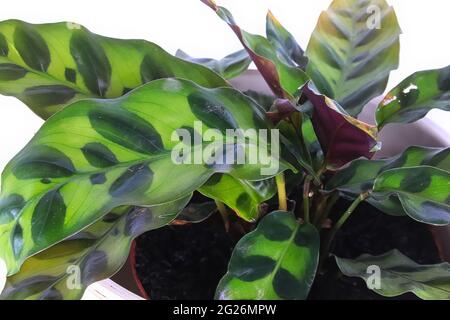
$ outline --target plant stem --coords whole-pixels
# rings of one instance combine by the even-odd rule
[[[284,174],[283,172],[279,174],[275,177],[278,192],[279,208],[279,210],[283,211],[287,211],[288,209],[287,202],[286,187]]]
[[[306,223],[309,223],[310,221],[310,200],[309,202],[310,196],[310,187],[313,177],[309,176],[308,175],[305,179],[303,189],[303,203],[304,219]]]
[[[329,213],[339,198],[339,192],[334,192],[334,193],[328,196],[324,197],[323,201],[319,205],[317,210],[318,214],[315,220],[314,221],[315,226],[320,229],[325,219],[328,217]]]
[[[215,200],[216,205],[219,212],[222,217],[225,227],[225,228],[228,233],[229,227],[229,221],[228,212],[224,203],[217,200]]]
[[[344,225],[354,211],[359,205],[362,202],[368,198],[369,193],[364,193],[359,195],[341,217],[334,225],[331,230],[324,244],[320,260],[321,260],[320,266],[322,264],[328,255],[332,242],[340,228]]]

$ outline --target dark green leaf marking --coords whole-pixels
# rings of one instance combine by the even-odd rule
[[[408,175],[401,181],[400,188],[407,192],[413,193],[417,193],[421,192],[425,190],[430,186],[432,177],[424,168],[418,167],[413,175]]]
[[[107,181],[106,177],[104,173],[97,173],[99,174],[94,174],[90,176],[90,180],[93,185],[99,185],[103,184]]]
[[[0,35],[0,56],[4,56],[4,57],[8,56],[9,50],[8,44],[5,37],[1,32]]]
[[[76,172],[71,160],[62,152],[54,148],[42,145],[33,148],[28,152],[23,154],[18,161],[18,165],[14,167],[13,172],[16,177],[20,179],[51,178],[69,177]]]
[[[294,276],[288,271],[284,269],[279,269],[275,275],[273,282],[274,289],[278,296],[282,299],[288,300],[292,300],[296,299],[303,294],[302,292],[304,289]]]
[[[109,191],[110,195],[114,197],[130,197],[134,194],[139,194],[143,192],[148,189],[152,181],[153,173],[147,164],[138,164],[132,166],[123,174],[116,180],[112,184]]]
[[[14,43],[17,50],[20,55],[26,64],[33,69],[38,70],[36,71],[46,72],[51,61],[49,49],[45,41],[42,37],[30,24],[22,23],[16,27],[14,34]]]
[[[141,74],[141,82],[146,83],[155,80],[165,78],[169,78],[174,76],[172,72],[171,72],[166,68],[162,66],[160,61],[157,61],[151,54],[146,54],[141,64],[140,70]]]
[[[98,274],[102,274],[101,273],[108,268],[107,267],[108,258],[106,253],[102,251],[94,250],[87,255],[83,260],[80,265],[81,279],[81,283],[89,285],[97,279]]]
[[[145,154],[151,154],[159,152],[164,149],[161,137],[151,124],[133,113],[117,107],[106,107],[108,108],[98,109],[89,112],[89,118],[92,125],[95,130],[104,137],[112,141],[129,149]]]
[[[14,220],[18,215],[21,209],[22,209],[25,204],[23,197],[17,194],[13,194],[6,197],[7,198],[1,200],[0,205],[0,225]]]
[[[438,86],[439,90],[444,91],[450,91],[450,66],[448,66],[443,69],[439,71],[438,82]]]
[[[309,224],[300,224],[296,219],[293,213],[278,211],[265,216],[260,222],[256,230],[243,237],[235,247],[229,266],[229,271],[220,282],[216,292],[216,298],[237,300],[248,299],[266,300],[271,299],[306,299],[315,276],[318,261],[319,247],[319,235],[315,227]]]
[[[23,101],[27,104],[33,107],[37,108],[41,108],[63,104],[68,102],[73,99],[77,92],[73,89],[69,87],[62,85],[51,85],[47,86],[38,86],[26,88],[22,96]]]
[[[25,69],[17,65],[8,63],[4,63],[6,64],[0,64],[0,81],[12,81],[24,78],[28,71]]]
[[[105,97],[107,91],[110,85],[111,79],[111,65],[102,47],[90,32],[84,29],[78,30],[73,33],[70,44],[70,51],[77,65],[78,69],[84,80],[85,84],[91,92],[101,97]]]
[[[12,245],[14,254],[17,258],[19,256],[22,250],[23,246],[23,230],[20,224],[18,223],[15,227],[12,236]]]
[[[105,168],[110,167],[118,163],[116,156],[104,145],[100,143],[88,143],[81,149],[87,161],[93,166],[99,168]]]
[[[206,125],[210,127],[219,128],[223,133],[227,129],[237,128],[237,124],[233,116],[229,110],[225,108],[221,102],[217,101],[214,97],[210,96],[206,96],[201,93],[193,93],[188,96],[188,101],[191,107],[192,112]]]
[[[77,75],[76,70],[75,70],[71,68],[66,68],[65,71],[65,79],[70,82],[75,83],[76,83],[76,77]]]
[[[265,277],[271,273],[274,269],[276,265],[276,261],[269,257],[263,256],[248,256],[250,257],[242,258],[239,262],[239,264],[235,264],[230,266],[230,273],[238,278],[243,281],[248,282],[252,282]]]
[[[31,228],[33,240],[37,243],[52,243],[59,238],[59,234],[63,227],[66,211],[66,206],[63,198],[58,189],[47,192],[41,199],[40,199],[34,210],[31,222]]]

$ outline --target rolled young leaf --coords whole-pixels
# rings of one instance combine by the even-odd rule
[[[6,261],[10,275],[16,273],[26,258],[78,232],[99,219],[113,208],[124,205],[158,205],[186,196],[203,185],[215,173],[227,173],[238,179],[262,180],[288,169],[275,153],[258,152],[258,161],[255,165],[247,161],[243,164],[227,163],[223,158],[223,153],[234,156],[235,152],[244,149],[246,157],[253,148],[271,151],[271,146],[265,136],[247,140],[245,146],[234,139],[227,143],[226,129],[256,130],[272,128],[262,109],[250,99],[231,88],[207,89],[186,80],[176,79],[161,79],[143,86],[123,97],[112,100],[82,100],[67,107],[47,121],[32,140],[8,165],[3,173],[0,201],[0,256]],[[194,135],[194,144],[178,141],[180,128]],[[207,140],[206,133],[214,133],[216,140],[212,142]],[[205,132],[205,138],[196,142],[196,138],[209,128],[214,130]],[[183,155],[183,159],[177,159],[187,143],[187,150]]]
[[[236,23],[230,12],[225,8],[219,6],[212,0],[200,0],[216,12],[218,16],[228,24],[241,42],[263,77],[275,95],[281,98],[291,99],[294,95],[299,87],[307,81],[308,77],[301,69],[288,64],[284,60],[280,58],[275,47],[265,38],[261,36],[248,33],[241,29]]]
[[[310,40],[306,53],[309,60],[307,72],[318,88],[320,92],[339,102],[348,113],[353,116],[358,115],[366,103],[383,93],[386,87],[390,72],[398,67],[399,59],[399,36],[401,32],[394,10],[385,0],[334,0],[328,9],[322,13]]]
[[[419,167],[400,168],[389,170],[378,176],[374,184],[373,193],[376,196],[381,197],[394,194],[398,197],[406,213],[411,217],[417,221],[433,225],[445,226],[450,224],[450,172],[448,171],[428,166],[421,166]]]
[[[125,40],[108,38],[92,33],[84,27],[72,23],[32,24],[17,20],[0,21],[0,93],[17,97],[30,107],[36,114],[45,119],[72,102],[89,97],[106,98],[115,98],[145,83],[161,78],[176,77],[188,79],[206,87],[214,87],[227,86],[227,82],[214,72],[202,66],[185,61],[169,54],[154,43],[141,40]]]
[[[247,70],[252,60],[251,59],[245,50],[240,50],[229,55],[220,60],[218,60],[207,58],[195,58],[190,56],[182,50],[177,50],[176,56],[184,60],[203,65],[210,69],[214,70],[216,72],[226,79],[231,79],[236,77],[240,75]]]
[[[302,224],[297,221],[293,213],[278,211],[265,216],[259,224],[256,230],[243,237],[236,246],[232,255],[227,274],[221,279],[216,292],[216,298],[224,300],[255,300],[306,299],[315,276],[319,257],[319,233],[312,224]]]
[[[238,216],[249,222],[254,222],[259,218],[260,210],[259,206],[265,201],[271,199],[276,193],[276,187],[274,179],[271,179],[259,181],[250,181],[237,179],[225,174],[216,174],[207,181],[203,186],[198,189],[199,192],[208,197],[222,202],[235,211]]]
[[[450,299],[450,264],[445,262],[440,264],[430,265],[420,265],[407,257],[397,250],[393,250],[385,254],[378,256],[363,255],[354,260],[340,258],[336,257],[337,264],[344,275],[352,277],[360,277],[369,282],[376,293],[386,297],[395,297],[410,292],[422,299],[431,300],[446,300]],[[375,267],[380,269],[380,280],[378,284],[374,279],[378,275],[373,273]]]
[[[390,123],[410,123],[418,120],[422,118],[432,109],[440,109],[450,111],[450,66],[440,69],[417,72],[407,78],[386,95],[384,99],[379,105],[376,112],[376,119],[379,129]]]
[[[292,64],[299,67],[303,70],[305,70],[308,60],[304,54],[304,51],[297,42],[291,33],[282,26],[281,24],[275,17],[271,11],[268,11],[266,19],[266,36],[269,41],[278,52],[280,57],[282,57],[287,64]]]
[[[379,148],[377,140],[377,129],[348,115],[341,109],[339,105],[324,95],[320,94],[310,81],[300,89],[304,96],[313,106],[312,118],[311,119],[314,129],[325,156],[325,162],[328,169],[335,170],[356,159],[363,157],[370,159]]]
[[[190,196],[179,200],[158,206],[143,208],[134,207],[126,209],[125,213],[116,210],[77,235],[54,246],[26,260],[19,273],[8,278],[6,287],[0,298],[10,300],[67,300],[80,299],[87,287],[94,282],[108,278],[120,269],[128,257],[131,243],[134,238],[145,232],[159,228],[171,222],[190,200]]]

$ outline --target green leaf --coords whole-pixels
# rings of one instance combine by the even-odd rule
[[[450,111],[450,66],[440,69],[417,72],[407,78],[386,95],[384,99],[377,108],[376,115],[376,119],[379,129],[390,123],[410,123],[418,120],[422,118],[432,109],[440,109]]]
[[[200,223],[204,221],[210,217],[213,213],[217,211],[217,207],[214,201],[199,203],[190,203],[187,207],[183,209],[174,222],[176,224],[185,224],[194,223],[192,224]]]
[[[213,0],[201,0],[207,5],[223,20],[229,25],[239,39],[265,80],[275,95],[281,98],[292,99],[298,88],[308,80],[308,76],[299,68],[288,64],[279,56],[275,47],[265,38],[261,36],[248,33],[240,28],[236,23],[230,12],[225,8],[216,5]]]
[[[401,31],[393,8],[389,6],[385,0],[334,0],[328,9],[322,13],[310,40],[306,53],[309,60],[307,72],[318,88],[320,92],[339,102],[350,115],[357,116],[367,102],[383,93],[386,87],[390,72],[398,67],[399,59],[399,36]]]
[[[324,154],[324,159],[328,169],[335,170],[340,168],[350,162],[361,157],[365,157],[370,159],[379,148],[377,137],[378,133],[377,128],[360,121],[350,116],[335,102],[318,92],[313,83],[309,82],[300,89],[302,94],[300,101],[305,103],[308,102],[312,104],[313,108],[311,120],[316,136],[320,144]]]
[[[399,168],[415,167],[423,165],[436,167],[445,170],[450,171],[450,148],[432,148],[413,146],[406,149],[402,154],[389,158],[378,160],[357,159],[341,170],[338,171],[329,181],[325,188],[330,191],[334,190],[338,190],[347,194],[351,194],[356,196],[360,194],[371,190],[375,180],[379,175],[388,170]]]
[[[433,225],[445,226],[450,224],[450,172],[433,167],[425,166],[402,168],[389,170],[379,175],[375,181],[373,191],[375,196],[383,196],[396,195],[399,199],[406,213],[411,217],[417,221]]]
[[[422,299],[429,300],[446,300],[450,299],[450,263],[444,263],[433,265],[421,265],[413,261],[397,250],[393,250],[385,254],[378,256],[363,255],[355,260],[336,258],[337,263],[343,274],[352,277],[359,277],[370,282],[369,278],[374,276],[373,272],[368,272],[370,266],[378,266],[381,272],[380,284],[380,288],[372,289],[377,293],[386,297],[395,297],[410,292]]]
[[[228,272],[220,282],[216,294],[216,298],[221,299],[239,300],[306,299],[315,276],[318,263],[319,251],[319,235],[315,227],[309,224],[300,224],[296,219],[293,213],[278,211],[270,214],[263,218],[256,230],[241,239],[234,250],[229,266]]]
[[[276,193],[276,187],[274,179],[263,180],[259,181],[251,181],[236,179],[229,175],[216,174],[209,179],[198,191],[208,197],[222,202],[235,211],[238,216],[247,221],[252,222],[256,221],[259,217],[260,210],[259,206],[265,201],[271,199]]]
[[[238,150],[243,150],[247,159],[251,150],[261,148],[265,150],[272,147],[264,137],[250,137],[244,144],[227,135],[227,129],[258,130],[271,128],[263,110],[250,99],[232,88],[206,89],[186,80],[176,79],[160,79],[152,82],[137,89],[125,96],[114,100],[83,100],[66,107],[48,120],[31,141],[7,166],[2,177],[2,192],[0,198],[0,255],[7,263],[9,275],[16,273],[26,258],[83,229],[116,207],[124,205],[148,206],[161,204],[186,196],[203,185],[215,173],[227,173],[238,179],[263,180],[288,168],[277,156],[260,152],[257,164],[221,164],[224,152],[233,155]],[[192,145],[183,139],[199,136],[208,128],[215,129],[216,138],[215,142],[199,140]],[[183,153],[184,161],[190,155],[191,161],[177,164],[171,154],[179,155]],[[272,173],[263,170],[268,168],[271,163],[276,170]],[[196,162],[195,155],[200,155],[203,161]],[[177,131],[182,128],[188,137]],[[182,142],[175,139],[183,135]]]
[[[31,24],[16,20],[0,21],[0,93],[17,97],[30,107],[36,114],[45,119],[72,102],[90,97],[101,98],[113,98],[118,97],[143,84],[161,78],[176,77],[188,79],[207,87],[219,87],[228,85],[218,74],[204,67],[172,56],[155,44],[141,40],[128,40],[114,39],[97,35],[81,26],[69,23]]]
[[[128,256],[131,244],[134,238],[145,232],[159,228],[170,223],[190,200],[190,196],[179,200],[158,206],[146,208],[129,207],[123,212],[123,208],[113,211],[90,227],[67,240],[63,241],[36,255],[26,260],[19,273],[8,278],[5,288],[0,298],[10,300],[59,300],[80,299],[87,287],[94,282],[108,278],[118,271],[125,262]]]
[[[285,29],[272,13],[273,12],[269,11],[266,18],[266,36],[269,41],[277,51],[285,63],[300,67],[304,71],[309,60],[305,56],[303,50],[289,31]]]
[[[244,49],[233,53],[227,56],[220,60],[211,59],[209,58],[195,58],[190,56],[182,50],[178,50],[176,53],[176,56],[184,60],[203,65],[210,69],[214,70],[216,72],[226,79],[231,79],[236,77],[240,75],[247,70],[252,60]]]

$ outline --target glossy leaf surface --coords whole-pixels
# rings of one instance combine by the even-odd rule
[[[385,159],[377,160],[357,159],[341,170],[339,170],[327,184],[326,187],[327,190],[338,190],[349,194],[358,195],[372,189],[375,180],[379,175],[388,170],[399,168],[403,168],[421,166],[431,166],[445,170],[450,171],[450,148],[432,148],[413,146],[407,149],[401,154],[397,156]]]
[[[159,228],[171,222],[189,201],[190,197],[158,206],[146,208],[128,208],[123,212],[116,210],[110,213],[94,224],[75,236],[56,245],[26,260],[19,273],[8,278],[6,286],[0,298],[4,299],[25,300],[67,300],[80,299],[86,289],[91,283],[105,279],[111,276],[120,269],[127,259],[131,243],[134,238],[145,232]]]
[[[376,120],[380,128],[390,123],[410,123],[418,120],[422,118],[432,109],[440,109],[450,111],[450,65],[442,69],[423,71],[415,73],[404,80],[396,87],[386,95],[385,99],[379,105],[376,112]]]
[[[306,54],[309,59],[307,73],[322,93],[339,102],[348,113],[353,116],[358,115],[366,103],[383,93],[386,87],[390,72],[398,67],[399,59],[399,36],[401,32],[394,10],[385,0],[334,0],[328,9],[321,14],[308,46]]]
[[[380,288],[372,289],[377,293],[386,297],[395,297],[410,292],[422,299],[431,300],[446,300],[450,299],[450,263],[444,263],[433,265],[421,265],[413,261],[397,250],[394,250],[380,256],[363,255],[355,260],[336,258],[337,263],[341,271],[346,275],[352,277],[360,277],[367,281],[369,277],[373,277],[373,273],[366,272],[370,266],[379,266],[381,271]]]
[[[210,178],[198,191],[208,197],[222,202],[235,211],[238,216],[247,221],[252,222],[256,221],[259,218],[260,210],[259,206],[265,201],[271,199],[276,193],[276,187],[274,179],[263,180],[259,181],[251,181],[236,179],[229,175],[217,174]]]
[[[124,205],[158,205],[186,196],[203,185],[215,173],[228,173],[239,179],[260,180],[270,178],[262,173],[263,163],[279,163],[278,157],[263,154],[258,164],[223,164],[223,153],[231,154],[243,148],[246,153],[256,144],[261,148],[269,147],[264,139],[246,141],[246,147],[236,141],[220,144],[200,140],[199,144],[189,145],[183,156],[191,156],[191,160],[178,165],[172,157],[173,149],[179,155],[185,143],[174,139],[174,131],[183,128],[189,133],[200,134],[195,127],[196,120],[203,123],[201,131],[211,127],[222,141],[226,141],[226,129],[269,129],[270,124],[259,106],[245,96],[230,88],[214,89],[203,88],[187,80],[163,79],[147,84],[123,97],[112,100],[86,100],[75,103],[56,114],[46,122],[29,144],[7,165],[2,177],[2,191],[0,199],[0,238],[1,256],[7,263],[9,274],[14,274],[26,258],[74,234],[99,219],[113,208]],[[193,161],[197,153],[201,156],[199,164]],[[287,168],[280,162],[279,171]]]
[[[252,60],[244,49],[233,53],[227,56],[220,60],[217,60],[209,58],[195,58],[190,56],[182,50],[178,50],[176,53],[176,56],[184,60],[203,65],[208,68],[213,70],[219,74],[226,79],[231,79],[236,77],[240,75],[247,70]]]
[[[450,172],[445,170],[427,166],[421,166],[419,167],[402,168],[389,170],[378,176],[375,182],[373,191],[375,196],[396,195],[399,199],[406,213],[417,221],[433,225],[450,225]]]
[[[297,221],[292,213],[279,211],[268,215],[261,220],[256,230],[242,238],[236,246],[231,259],[228,272],[220,282],[216,294],[216,298],[221,299],[234,300],[247,299],[251,300],[292,299],[306,299],[315,276],[318,263],[319,247],[319,235],[315,227],[309,224],[301,224]]]
[[[91,97],[100,98],[115,98],[145,83],[161,78],[176,77],[188,79],[207,87],[227,86],[226,82],[214,72],[202,66],[174,57],[155,44],[141,40],[125,40],[108,38],[94,34],[85,28],[74,23],[32,24],[17,20],[0,21],[0,93],[17,97],[30,107],[36,114],[45,119],[72,102]]]

